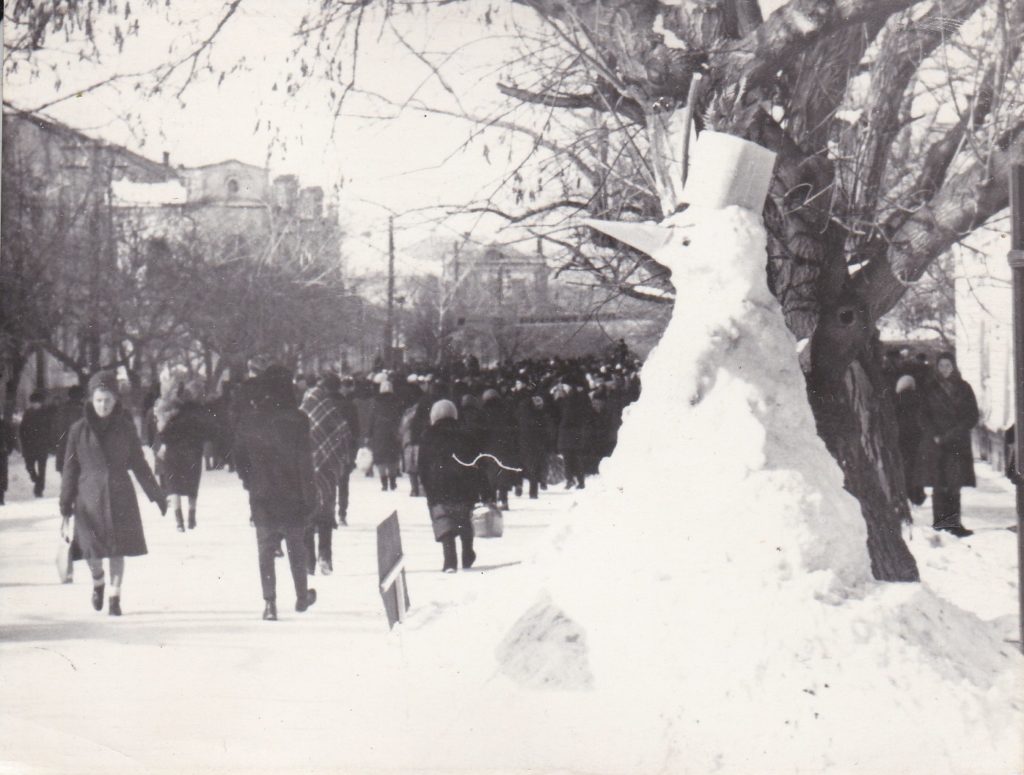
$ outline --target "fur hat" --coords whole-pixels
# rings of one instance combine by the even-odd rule
[[[88,385],[88,391],[90,396],[98,389],[102,389],[112,393],[115,397],[119,395],[119,383],[115,372],[107,370],[95,373],[90,379]]]
[[[443,419],[458,419],[458,411],[454,403],[446,399],[442,399],[434,403],[430,411],[430,422],[432,426]]]

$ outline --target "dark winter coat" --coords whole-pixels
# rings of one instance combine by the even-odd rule
[[[420,481],[426,496],[436,540],[440,540],[458,528],[471,511],[480,490],[480,471],[475,467],[463,466],[454,459],[453,454],[466,463],[475,459],[480,450],[472,436],[460,428],[456,420],[447,418],[439,421],[425,430],[420,442],[419,471]]]
[[[895,412],[898,429],[899,442],[908,493],[920,486],[917,480],[918,474],[917,468],[918,454],[921,438],[921,423],[920,396],[916,388],[907,388],[895,394]]]
[[[90,405],[86,405],[84,418],[74,423],[68,435],[60,498],[61,515],[75,514],[74,540],[76,556],[91,558],[145,555],[147,551],[137,498],[128,472],[131,471],[151,501],[160,502],[164,497],[143,455],[140,441],[130,415],[119,404],[108,418],[101,420]]]
[[[519,450],[518,433],[514,416],[502,399],[493,399],[484,403],[483,410],[484,433],[483,446],[483,451],[494,456],[507,466],[514,467],[518,465],[519,459]]]
[[[917,479],[920,486],[948,488],[972,487],[976,485],[971,438],[971,432],[979,419],[979,411],[973,391],[968,383],[955,372],[947,381],[937,376],[926,382],[921,396],[920,415],[921,437],[918,456]]]
[[[520,459],[524,466],[529,467],[531,462],[541,463],[553,446],[554,427],[546,406],[535,407],[531,399],[527,397],[519,402],[516,408],[516,420]]]
[[[253,520],[257,526],[278,529],[304,527],[310,523],[317,506],[308,418],[298,408],[265,406],[242,415],[236,429],[233,455],[237,472],[248,491]]]
[[[592,404],[590,429],[588,436],[588,446],[590,455],[597,461],[610,455],[614,449],[617,438],[617,424],[613,409],[606,401],[599,409]]]
[[[53,441],[53,413],[52,408],[44,406],[39,408],[30,407],[25,410],[19,428],[19,437],[22,456],[27,459],[34,459],[48,455]]]
[[[588,442],[592,412],[589,397],[582,391],[574,389],[570,394],[560,399],[560,417],[557,436],[557,447],[559,452],[577,453],[586,451]]]
[[[67,442],[70,430],[74,423],[83,418],[84,414],[84,402],[80,400],[69,400],[54,409],[52,427],[54,438],[54,446],[57,472],[62,471],[66,450]]]
[[[358,410],[354,400],[338,393],[333,397],[339,409],[342,413],[348,425],[356,447],[360,443],[363,437],[363,433]]]
[[[401,444],[399,430],[402,414],[402,406],[393,394],[385,393],[374,398],[368,421],[369,446],[373,454],[373,464],[378,465],[396,464],[401,456]]]
[[[202,470],[204,442],[213,440],[215,433],[211,417],[206,408],[193,401],[186,401],[179,406],[162,430],[158,432],[155,445],[161,455],[159,463],[160,481],[166,493],[196,498],[198,491]]]

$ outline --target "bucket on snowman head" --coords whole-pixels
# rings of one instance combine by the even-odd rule
[[[736,205],[760,213],[763,208],[771,181],[776,154],[760,145],[729,134],[706,130],[698,136],[693,148],[686,183],[681,196],[682,200],[691,205],[715,209]]]

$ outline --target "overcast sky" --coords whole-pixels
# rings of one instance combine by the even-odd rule
[[[493,151],[507,133],[492,133],[465,151],[458,150],[475,129],[466,121],[429,115],[407,107],[395,120],[375,121],[364,116],[398,112],[359,96],[351,97],[341,118],[337,120],[326,94],[331,85],[308,77],[297,95],[286,96],[285,76],[298,68],[289,58],[298,42],[293,33],[307,4],[298,0],[245,0],[218,37],[212,63],[217,71],[244,64],[220,82],[216,73],[200,75],[179,100],[171,94],[140,98],[129,80],[50,107],[47,115],[158,160],[166,150],[175,164],[200,165],[231,158],[269,167],[272,175],[295,172],[306,185],[322,185],[329,196],[337,189],[350,242],[348,249],[360,261],[377,261],[387,242],[382,238],[388,212],[397,212],[400,248],[417,244],[425,235],[422,208],[469,201],[491,192],[526,149],[513,141],[512,154]],[[128,39],[121,54],[108,45],[101,63],[82,63],[59,53],[44,61],[56,69],[28,79],[24,73],[5,81],[5,99],[27,109],[85,87],[112,74],[143,72],[189,49],[189,42],[206,36],[221,16],[223,0],[175,0],[169,9],[135,4],[142,32]],[[509,4],[489,28],[480,21],[485,8],[474,2],[431,8],[430,13],[401,13],[396,22],[411,44],[437,63],[454,51],[459,52],[444,62],[446,81],[469,113],[490,116],[502,100],[495,87],[500,66],[513,51],[507,24],[531,25],[533,13]],[[400,44],[378,17],[369,16],[360,43],[359,86],[402,104],[414,93],[430,104],[455,108],[454,98],[432,77],[428,68]],[[441,238],[475,227],[484,240],[498,224],[465,219],[441,228]],[[779,3],[769,0],[766,12]]]

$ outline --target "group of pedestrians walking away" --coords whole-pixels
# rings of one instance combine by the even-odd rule
[[[275,559],[287,555],[299,613],[307,610],[318,598],[307,577],[333,573],[333,531],[347,524],[350,477],[355,470],[378,479],[384,492],[396,492],[400,476],[408,477],[410,497],[422,497],[442,554],[442,571],[455,572],[460,565],[456,543],[461,544],[461,568],[474,564],[472,513],[477,504],[508,510],[510,494],[535,498],[551,484],[580,489],[614,447],[624,407],[639,396],[639,361],[623,349],[605,357],[515,362],[484,370],[472,356],[442,368],[379,369],[366,375],[298,375],[264,358],[251,358],[245,380],[223,383],[219,396],[205,400],[203,383],[179,371],[166,372],[158,393],[149,397],[139,431],[114,372],[95,373],[85,390],[73,389],[63,405],[45,406],[45,394],[34,394],[20,426],[21,441],[37,498],[44,494],[46,457],[55,452],[62,476],[59,502],[64,534],[73,534],[72,558],[86,560],[93,579],[91,603],[98,612],[106,601],[110,615],[119,616],[126,558],[148,553],[139,506],[129,471],[161,515],[173,510],[176,530],[184,533],[200,526],[198,498],[203,468],[227,466],[236,472],[248,494],[264,603],[264,620],[278,618]],[[152,469],[143,452],[144,444],[152,448]]]
[[[639,397],[639,362],[623,346],[601,357],[519,361],[484,370],[472,356],[441,368],[380,369],[365,375],[298,375],[264,358],[251,358],[245,380],[224,383],[218,396],[206,400],[203,383],[180,371],[169,371],[147,403],[140,436],[113,372],[95,373],[85,390],[71,389],[64,403],[47,407],[44,393],[33,393],[17,433],[36,497],[44,494],[47,456],[54,452],[62,476],[59,503],[66,533],[73,529],[72,558],[86,560],[92,575],[92,607],[120,616],[125,557],[147,554],[147,547],[131,473],[162,515],[172,509],[178,532],[197,529],[199,487],[204,466],[233,468],[248,493],[266,620],[277,619],[275,559],[287,553],[299,613],[317,602],[307,577],[333,573],[333,532],[347,523],[350,479],[354,471],[377,478],[384,493],[396,492],[400,476],[407,476],[410,496],[423,498],[442,556],[442,571],[455,572],[471,568],[476,560],[472,514],[478,504],[507,511],[511,494],[535,499],[552,484],[581,489],[615,447],[624,408]],[[973,534],[962,523],[960,488],[976,485],[970,435],[980,416],[973,391],[959,374],[953,354],[941,353],[933,365],[889,352],[885,365],[893,393],[907,493],[914,504],[924,504],[926,486],[931,489],[934,528],[962,537]],[[6,490],[7,431],[0,427],[3,485]],[[143,443],[153,448],[154,472],[143,453]]]

